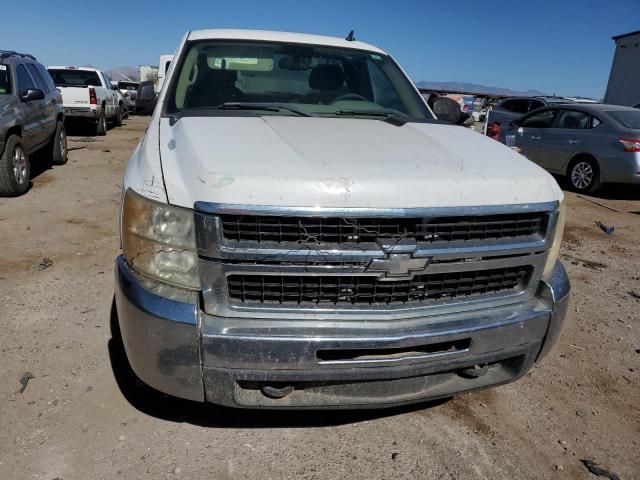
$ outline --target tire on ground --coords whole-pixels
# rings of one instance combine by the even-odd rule
[[[53,165],[63,165],[67,163],[67,145],[66,130],[62,121],[58,121],[54,135],[49,146],[49,157],[48,157]]]
[[[104,108],[103,108],[97,122],[96,127],[96,135],[99,136],[103,136],[107,134],[107,125],[105,113]]]
[[[114,123],[116,127],[121,127],[123,123],[123,111],[122,106],[119,106],[118,108],[118,112],[115,118]]]
[[[0,195],[9,196],[17,196],[23,193],[28,189],[30,176],[30,166],[29,157],[24,148],[21,138],[14,134],[9,136],[5,144],[4,150],[0,156]],[[17,148],[21,149],[24,155],[26,162],[26,170],[23,181],[19,182],[14,172],[14,155]]]
[[[601,187],[600,169],[596,159],[588,155],[579,155],[570,162],[566,175],[567,181],[572,190],[583,193],[596,193]]]

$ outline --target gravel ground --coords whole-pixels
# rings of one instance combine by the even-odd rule
[[[640,314],[640,190],[616,187],[588,200],[568,193],[568,223],[562,255],[573,283],[572,300],[567,326],[554,352],[538,367],[516,383],[438,403],[382,411],[281,413],[237,411],[139,393],[122,354],[121,345],[111,337],[114,259],[118,253],[117,215],[124,164],[147,125],[145,118],[133,118],[104,137],[69,137],[70,157],[68,165],[37,171],[31,191],[19,198],[0,198],[0,353],[0,479],[26,479],[257,478],[409,478],[486,479],[543,478],[594,479],[579,460],[590,459],[628,479],[640,478]],[[613,235],[605,235],[595,224],[596,220],[616,227]],[[20,380],[27,371],[33,376],[22,393]]]

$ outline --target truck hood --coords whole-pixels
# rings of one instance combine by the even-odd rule
[[[554,179],[545,171],[505,146],[469,129],[441,124],[410,123],[400,127],[379,120],[340,118],[309,118],[267,115],[259,117],[184,117],[171,126],[167,118],[160,118],[159,145],[167,198],[171,204],[192,208],[196,201],[246,205],[346,208],[395,208],[498,205],[546,202],[561,199],[562,193]]]

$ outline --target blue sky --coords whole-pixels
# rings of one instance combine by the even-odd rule
[[[45,64],[90,64],[105,68],[127,65],[157,64],[159,55],[173,52],[185,31],[200,28],[257,28],[344,36],[354,28],[358,39],[378,45],[391,53],[415,80],[470,82],[519,90],[536,89],[549,93],[603,97],[615,47],[610,36],[640,29],[640,0],[575,0],[501,1],[353,0],[291,1],[246,0],[232,1],[209,0],[104,2],[56,0],[34,0],[27,5],[20,2],[3,2],[0,26],[0,49],[13,49],[33,53]]]

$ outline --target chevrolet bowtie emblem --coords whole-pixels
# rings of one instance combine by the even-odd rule
[[[411,277],[417,273],[423,272],[431,262],[432,257],[422,258],[412,258],[411,254],[389,254],[387,258],[376,259],[372,259],[366,270],[368,272],[379,272],[383,274],[383,277],[391,277],[395,278],[402,277]]]

